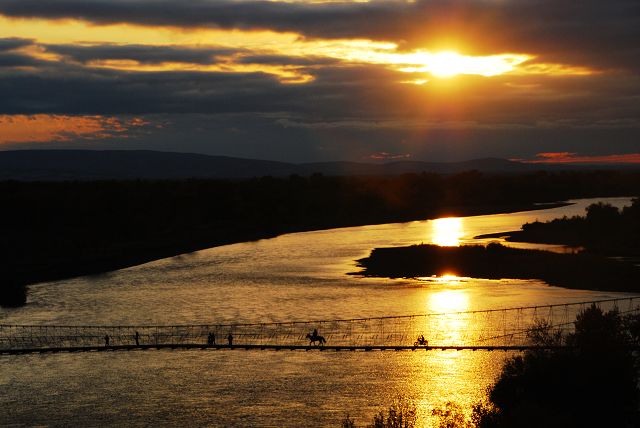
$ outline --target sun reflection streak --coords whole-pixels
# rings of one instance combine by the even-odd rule
[[[447,289],[429,295],[426,305],[428,312],[442,315],[429,317],[425,328],[428,332],[428,339],[431,345],[454,346],[463,342],[466,332],[469,327],[467,318],[453,313],[466,311],[469,307],[469,297],[466,291],[462,289]]]
[[[458,312],[467,310],[469,306],[469,299],[465,290],[462,289],[458,290],[446,290],[434,293],[429,296],[428,307],[429,312],[436,313]]]
[[[451,218],[442,218],[431,221],[432,229],[432,242],[437,245],[444,246],[459,246],[461,239],[464,235],[463,230],[463,218],[449,217]]]
[[[467,399],[460,391],[466,390],[472,385],[482,384],[489,385],[494,379],[495,371],[490,371],[502,365],[502,354],[486,353],[487,357],[478,358],[475,353],[459,352],[455,350],[440,350],[436,352],[417,352],[409,354],[411,367],[415,372],[413,378],[406,382],[406,389],[418,399],[421,405],[429,409],[422,416],[424,426],[437,426],[439,421],[431,416],[430,410],[449,401],[459,402],[469,408],[476,402],[484,398],[484,392],[480,392],[473,398]],[[424,324],[417,326],[416,335],[423,334],[431,346],[453,346],[465,343],[474,338],[478,329],[482,327],[482,320],[463,314],[455,314],[455,312],[465,312],[471,310],[471,294],[463,287],[458,288],[457,283],[463,278],[450,276],[445,281],[444,277],[437,278],[437,286],[443,288],[434,290],[424,298],[424,307],[426,312],[433,315],[425,317]],[[435,372],[447,374],[439,377],[427,375]],[[480,320],[480,326],[475,324]],[[484,391],[480,387],[477,391]]]

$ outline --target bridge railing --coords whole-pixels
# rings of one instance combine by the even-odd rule
[[[371,318],[265,323],[137,326],[71,326],[49,325],[0,325],[0,350],[23,349],[68,348],[131,345],[207,344],[212,334],[216,344],[228,344],[227,335],[232,334],[234,345],[270,345],[297,346],[310,344],[306,336],[315,329],[329,345],[361,347],[372,346],[412,346],[419,335],[424,335],[431,346],[526,346],[531,343],[527,332],[535,323],[543,321],[565,334],[573,332],[573,321],[577,313],[593,303],[605,310],[616,309],[623,313],[639,311],[640,297],[629,298],[540,306],[445,313],[437,313]]]

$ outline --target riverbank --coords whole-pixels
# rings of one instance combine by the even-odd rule
[[[507,247],[500,244],[490,244],[486,247],[482,246],[443,247],[423,244],[406,247],[384,248],[375,248],[368,257],[356,261],[363,271],[354,274],[367,276],[397,278],[409,278],[450,275],[490,279],[540,279],[551,285],[568,288],[607,291],[634,292],[640,291],[640,268],[626,262],[586,253],[562,254],[538,250],[526,250]]]
[[[522,225],[520,230],[481,235],[474,238],[503,238],[508,242],[519,242],[562,245],[580,249],[589,253],[611,257],[624,257],[630,259],[640,259],[640,198],[635,198],[631,205],[620,209],[607,204],[598,203],[588,206],[584,216],[564,217],[545,222],[538,221]]]
[[[0,182],[0,257],[3,261],[0,271],[0,298],[12,289],[12,304],[22,304],[19,291],[24,285],[110,271],[215,246],[273,237],[285,233],[436,218],[444,216],[465,216],[550,208],[546,203],[574,198],[625,195],[638,188],[640,174],[610,173],[559,173],[555,174],[491,175],[472,171],[453,175],[422,174],[376,177],[325,177],[321,175],[281,178],[266,177],[240,181],[217,180],[66,182]]]
[[[411,216],[389,216],[377,222],[364,222],[350,221],[290,226],[284,225],[266,230],[203,229],[184,236],[158,235],[152,239],[99,248],[99,251],[87,251],[74,254],[49,254],[46,260],[33,259],[30,263],[13,266],[13,272],[6,272],[3,278],[4,287],[0,289],[0,305],[7,307],[19,307],[26,303],[28,285],[44,282],[62,280],[80,276],[99,274],[142,264],[161,259],[214,247],[271,238],[284,234],[345,227],[351,227],[409,221],[434,219],[443,216],[468,216],[509,213],[559,207],[569,205],[565,202],[542,204],[521,204],[493,206],[467,206],[441,207],[430,216],[418,218]]]

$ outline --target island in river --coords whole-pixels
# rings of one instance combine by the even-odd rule
[[[580,250],[570,254],[547,251],[511,248],[497,243],[481,246],[442,247],[434,245],[416,245],[408,247],[374,249],[369,257],[357,261],[363,269],[362,274],[366,276],[399,277],[440,276],[447,274],[470,277],[492,279],[540,279],[552,285],[568,288],[615,291],[640,291],[640,268],[636,260],[640,255],[640,199],[635,199],[632,205],[621,210],[606,204],[594,204],[589,206],[585,216],[558,219],[543,223],[539,222],[524,225],[520,231],[482,235],[476,238],[505,237],[507,241],[531,242],[580,246]]]
[[[540,279],[551,285],[568,288],[613,291],[640,291],[640,269],[631,263],[603,257],[585,252],[570,254],[546,251],[510,248],[497,243],[492,243],[486,246],[472,245],[456,247],[444,247],[427,244],[390,248],[377,248],[372,251],[369,257],[358,260],[358,265],[364,269],[356,274],[371,276],[397,278],[401,277],[408,278],[451,275],[491,279]]]

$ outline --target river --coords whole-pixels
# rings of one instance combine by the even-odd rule
[[[30,286],[28,305],[18,309],[0,309],[0,324],[50,324],[67,325],[232,323],[353,318],[488,309],[602,299],[629,294],[563,289],[534,280],[485,280],[455,277],[389,280],[346,275],[357,270],[354,260],[367,256],[372,248],[434,242],[445,246],[476,242],[473,236],[517,229],[525,222],[582,214],[592,200],[577,200],[566,206],[535,211],[344,228],[291,234],[270,239],[217,247],[104,274]],[[130,352],[13,356],[0,356],[0,425],[20,426],[117,426],[182,425],[205,426],[338,426],[347,411],[361,425],[370,422],[372,415],[402,396],[416,403],[420,425],[429,426],[431,409],[452,400],[466,408],[484,397],[486,387],[494,380],[507,353],[439,351],[421,352],[176,351],[134,351]],[[619,206],[627,205],[631,198],[597,199]]]

